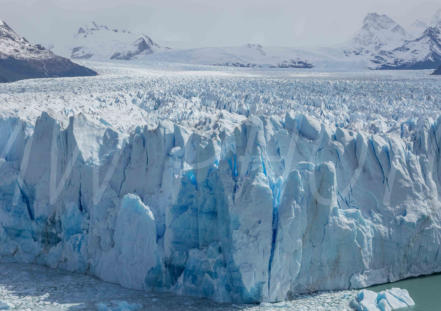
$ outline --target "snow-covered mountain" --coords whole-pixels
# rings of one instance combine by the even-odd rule
[[[300,49],[284,47],[267,47],[260,44],[250,43],[238,46],[190,48],[181,44],[172,48],[165,47],[152,40],[149,36],[127,30],[118,29],[92,22],[89,26],[80,27],[69,43],[63,49],[56,45],[55,49],[61,53],[74,59],[104,60],[105,61],[124,60],[136,62],[158,62],[236,67],[257,68],[301,68],[306,69],[314,67],[330,68],[344,67],[348,62],[340,55],[333,55],[323,50]]]
[[[141,62],[148,61],[166,62],[192,64],[239,67],[276,68],[312,68],[313,65],[310,60],[300,56],[294,49],[272,48],[265,48],[259,44],[245,44],[241,46],[229,47],[185,48],[175,48],[163,47],[154,41],[147,35],[135,33],[128,30],[119,30],[93,22],[88,26],[80,27],[78,31],[74,36],[73,41],[69,46],[66,54],[75,59],[110,60],[128,60]]]
[[[421,36],[413,40],[406,41],[403,45],[391,51],[385,51],[377,56],[374,62],[375,62],[379,65],[381,69],[430,69],[437,68],[437,66],[441,65],[441,24],[427,28]]]
[[[436,75],[441,75],[441,66],[439,67],[435,70],[433,74]]]
[[[392,19],[386,15],[382,15],[375,13],[369,13],[363,21],[362,27],[357,34],[353,37],[348,46],[345,50],[345,54],[350,55],[362,55],[373,56],[383,50],[390,50],[400,46],[410,37],[403,27],[401,26]]]
[[[91,25],[80,27],[74,36],[70,52],[70,56],[75,59],[119,60],[130,60],[159,51],[166,49],[162,47],[155,42],[148,36],[144,34],[134,33],[130,31],[113,28],[92,22]]]
[[[369,14],[364,20],[362,29],[357,34],[348,45],[344,51],[345,55],[349,57],[357,56],[367,59],[369,68],[378,69],[431,69],[436,67],[441,64],[441,10],[439,10],[428,23],[418,20],[410,26],[410,31],[406,32],[404,28],[387,16],[374,13]]]
[[[29,78],[52,77],[81,76],[85,76],[96,75],[96,72],[87,68],[76,64],[65,58],[56,55],[40,45],[33,45],[24,38],[20,36],[10,27],[4,22],[0,20],[0,82],[9,82]]]

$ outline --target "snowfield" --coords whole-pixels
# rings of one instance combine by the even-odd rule
[[[153,65],[149,63],[129,65],[114,63],[85,62],[87,66],[95,68],[100,72],[100,76],[89,78],[50,79],[23,81],[0,86],[0,102],[7,103],[0,106],[1,116],[18,116],[31,126],[44,111],[49,112],[66,125],[70,116],[81,113],[91,121],[121,133],[129,133],[138,126],[153,125],[163,119],[204,132],[210,128],[207,122],[221,114],[227,115],[220,120],[230,123],[237,119],[241,120],[250,115],[281,116],[288,111],[307,114],[320,120],[328,125],[375,133],[400,132],[401,124],[410,120],[414,122],[420,118],[435,118],[441,110],[439,78],[430,76],[431,71],[386,71],[344,72],[325,72],[306,70],[272,70],[220,69],[210,66],[173,65],[169,64]]]
[[[85,273],[129,288],[203,297],[222,302],[252,303],[284,301],[300,295],[318,291],[352,289],[441,271],[441,217],[440,192],[441,96],[440,79],[425,71],[334,73],[311,71],[220,69],[207,66],[128,66],[100,63],[86,63],[102,75],[95,77],[22,81],[0,86],[0,255],[2,261],[40,264],[69,271]]]

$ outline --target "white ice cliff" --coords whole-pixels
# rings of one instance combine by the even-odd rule
[[[329,126],[303,114],[286,113],[282,116],[254,116],[233,119],[219,124],[217,130],[205,134],[169,121],[162,121],[152,127],[138,127],[126,136],[89,120],[82,114],[71,117],[67,126],[44,111],[34,124],[9,116],[0,118],[0,260],[36,263],[90,274],[131,288],[169,291],[181,294],[206,297],[220,301],[252,302],[285,300],[297,294],[315,291],[355,288],[441,271],[441,211],[439,195],[441,190],[441,119],[402,124],[401,135],[374,134]]]

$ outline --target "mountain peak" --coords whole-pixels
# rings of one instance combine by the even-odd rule
[[[0,58],[11,56],[25,58],[29,57],[38,58],[46,58],[50,56],[51,52],[46,50],[39,45],[33,45],[28,42],[25,38],[18,35],[5,21],[0,21]]]
[[[403,42],[409,38],[409,37],[403,27],[402,27],[391,18],[384,14],[370,13],[363,19],[363,25],[359,32],[354,37],[351,43],[352,47],[344,53],[346,54],[365,55],[375,54],[378,51],[386,49],[392,49],[400,46]]]
[[[9,31],[15,32],[14,31],[5,21],[1,20],[0,21],[0,28],[7,29]]]
[[[379,14],[375,12],[370,12],[372,13],[368,13],[364,19],[364,23],[371,21],[376,21],[382,19],[390,19],[387,15],[383,14]]]
[[[128,30],[115,28],[100,24],[93,21],[90,24],[80,27],[74,36],[75,40],[75,44],[71,50],[71,58],[82,59],[88,59],[93,58],[103,60],[115,59],[120,60],[130,60],[138,56],[151,54],[162,48],[147,35],[140,33],[135,33]]]
[[[424,37],[428,37],[432,40],[437,41],[439,40],[438,37],[441,32],[441,29],[438,27],[429,27],[424,31],[423,36]]]
[[[385,29],[389,29],[394,27],[398,24],[392,19],[388,16],[384,14],[381,15],[377,13],[368,13],[366,17],[364,18],[363,22],[363,26],[374,27]]]
[[[112,28],[106,25],[102,24],[98,24],[97,22],[93,21],[91,23],[80,27],[75,35],[75,36],[79,37],[83,37],[85,38],[95,33],[101,32],[106,33],[124,33],[131,34],[131,32],[127,30],[123,29]]]
[[[397,36],[407,37],[407,34],[403,27],[401,26],[391,18],[384,14],[381,15],[377,13],[369,13],[364,19],[362,28],[359,34],[360,36],[364,33],[368,33],[372,36],[373,35],[377,35],[381,33],[390,33],[397,34]]]
[[[384,14],[381,15],[377,13],[370,13],[364,18],[362,30],[372,33],[377,33],[381,32],[388,33],[386,32],[396,33],[398,36],[407,37],[407,34],[403,27],[401,26],[391,18]]]
[[[7,38],[7,39],[15,41],[26,40],[18,35],[7,23],[1,20],[0,21],[0,37]]]

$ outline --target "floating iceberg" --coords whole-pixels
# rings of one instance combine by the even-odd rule
[[[7,310],[11,309],[11,305],[8,303],[7,303],[0,301],[0,310]]]
[[[390,311],[408,307],[416,305],[413,300],[410,296],[407,290],[398,288],[393,288],[388,290],[382,291],[379,294],[369,290],[363,290],[359,292],[355,298],[351,303],[351,307],[352,307],[357,311]]]

